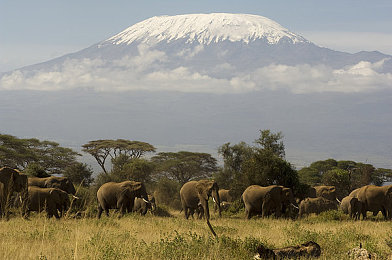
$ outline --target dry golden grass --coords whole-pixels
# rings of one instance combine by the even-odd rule
[[[109,217],[103,216],[100,220],[91,218],[77,219],[46,219],[44,215],[32,215],[29,221],[15,216],[8,221],[0,220],[0,259],[251,259],[255,252],[255,247],[261,243],[269,247],[280,247],[298,244],[311,240],[319,243],[322,249],[321,259],[347,259],[347,250],[357,246],[361,242],[366,249],[377,254],[381,260],[392,254],[392,222],[370,220],[366,221],[337,220],[334,214],[328,214],[295,221],[283,219],[252,219],[248,221],[239,216],[217,218],[213,216],[211,223],[218,235],[218,239],[213,238],[205,222],[201,220],[185,220],[179,212],[171,212],[174,217],[159,217],[149,214],[142,216],[131,214],[119,219],[114,216]]]

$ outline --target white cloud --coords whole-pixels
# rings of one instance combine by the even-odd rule
[[[223,71],[225,67],[231,72],[236,70],[230,64],[217,65],[218,70],[213,69],[211,73],[201,73],[186,67],[179,67],[172,69],[164,69],[158,64],[168,61],[165,53],[150,49],[145,46],[139,46],[140,55],[133,57],[125,57],[112,63],[98,59],[84,59],[80,60],[68,59],[59,67],[50,71],[36,71],[31,75],[18,70],[3,76],[0,80],[0,90],[28,89],[33,90],[53,91],[66,89],[89,88],[98,91],[130,91],[134,90],[195,92],[214,93],[240,93],[254,91],[285,89],[295,93],[336,92],[344,93],[377,91],[387,89],[392,89],[392,73],[381,73],[385,59],[374,63],[362,61],[355,65],[336,70],[323,65],[313,66],[307,64],[292,66],[275,64],[258,68],[248,73],[233,73],[228,78],[213,76],[216,71]]]

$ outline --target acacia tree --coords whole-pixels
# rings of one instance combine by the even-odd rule
[[[140,158],[141,157],[148,152],[155,152],[155,147],[148,143],[139,141],[134,141],[122,139],[112,140],[97,140],[91,141],[83,145],[82,151],[88,153],[94,157],[106,175],[108,173],[105,167],[106,162],[108,157],[112,160],[116,160],[120,156],[125,157],[128,159]]]
[[[0,134],[0,166],[7,166],[24,170],[30,164],[39,165],[48,174],[58,173],[59,174],[63,173],[64,168],[76,162],[76,157],[81,155],[69,148],[61,147],[58,143],[51,141],[41,141],[35,138],[27,139],[23,139],[8,135]]]
[[[328,159],[326,160],[313,162],[309,167],[305,167],[298,171],[301,182],[311,185],[317,185],[328,184],[338,186],[347,193],[352,190],[365,185],[372,184],[380,186],[388,178],[388,174],[392,170],[381,168],[377,169],[372,165],[347,160],[337,161],[333,159]]]
[[[217,160],[207,153],[190,152],[186,151],[175,152],[162,152],[151,158],[152,162],[156,163],[156,172],[159,177],[166,177],[170,179],[178,181],[182,185],[187,182],[193,180],[204,178],[210,178],[213,173],[217,171]]]

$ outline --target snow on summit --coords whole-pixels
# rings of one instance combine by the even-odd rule
[[[110,43],[118,45],[123,44],[130,44],[134,42],[140,42],[152,44],[164,41],[169,42],[176,40],[185,39],[187,43],[197,42],[201,44],[209,44],[212,42],[218,42],[226,40],[233,42],[241,41],[247,43],[261,38],[270,44],[277,44],[283,37],[293,43],[309,42],[302,37],[291,32],[277,23],[265,17],[256,15],[244,14],[212,13],[211,14],[194,14],[170,16],[163,16],[153,17],[138,23],[130,27],[118,34],[108,39],[103,43]]]

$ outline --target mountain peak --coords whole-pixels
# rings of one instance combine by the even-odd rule
[[[128,28],[116,35],[106,40],[102,44],[128,45],[134,42],[139,42],[153,44],[164,41],[169,42],[177,40],[184,40],[188,43],[193,43],[208,44],[227,40],[233,42],[241,41],[247,43],[260,39],[264,40],[270,44],[277,44],[281,39],[285,39],[292,43],[309,42],[302,37],[291,32],[277,23],[269,19],[262,16],[246,14],[212,13],[210,14],[193,14],[170,16],[159,16],[153,17],[138,23]]]

